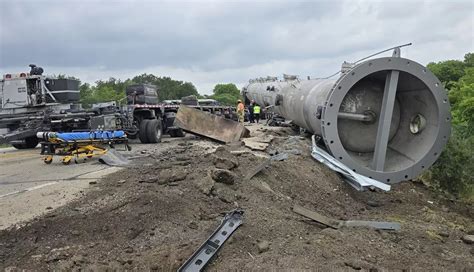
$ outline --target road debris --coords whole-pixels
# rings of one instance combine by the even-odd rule
[[[274,161],[282,161],[287,160],[289,156],[288,155],[287,153],[279,153],[273,156],[271,156],[271,160]]]
[[[212,179],[218,182],[230,185],[234,184],[235,180],[235,174],[232,172],[228,170],[224,169],[214,169],[211,175]]]
[[[316,212],[297,205],[293,206],[293,211],[296,213],[311,219],[326,226],[334,229],[338,229],[342,227],[365,227],[383,230],[400,230],[400,224],[395,222],[386,222],[372,221],[350,220],[346,221],[333,219],[327,217],[320,214]]]
[[[469,244],[474,244],[474,235],[464,235],[461,239],[464,243]]]
[[[251,138],[247,139],[243,139],[243,141],[246,147],[250,148],[251,150],[258,151],[265,151],[266,149],[269,145],[269,143],[263,143]]]
[[[337,220],[326,217],[316,212],[307,209],[297,205],[294,205],[293,210],[296,213],[311,219],[326,226],[331,228],[336,229],[340,228],[340,222]]]
[[[247,252],[249,256],[253,259],[255,259],[255,257],[249,252]]]
[[[212,114],[186,106],[181,105],[178,111],[174,122],[175,126],[179,127],[185,131],[194,134],[218,141],[224,143],[230,143],[239,141],[243,137],[247,136],[250,132],[243,125],[237,122]]]
[[[316,145],[315,137],[313,134],[312,139],[312,150],[311,154],[313,158],[329,167],[331,169],[341,174],[348,183],[356,189],[360,191],[366,190],[368,188],[373,186],[385,191],[389,191],[391,187],[390,185],[381,182],[359,174],[353,171],[343,164],[334,158],[324,150],[320,148]]]
[[[260,254],[265,252],[269,250],[270,248],[270,242],[266,240],[262,240],[264,241],[260,241],[257,245],[258,249],[258,251]]]
[[[265,168],[269,166],[271,162],[271,159],[268,159],[266,160],[255,168],[249,171],[249,172],[245,178],[244,177],[244,181],[250,181],[251,179]]]
[[[107,153],[103,155],[99,158],[99,162],[111,166],[121,166],[129,164],[129,159],[124,156],[120,153],[114,149],[109,149]]]
[[[243,210],[236,209],[236,210],[230,212],[225,216],[220,225],[216,230],[201,246],[178,270],[178,272],[187,272],[202,271],[208,264],[212,258],[218,251],[224,243],[242,223]]]

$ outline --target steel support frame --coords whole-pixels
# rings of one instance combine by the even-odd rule
[[[399,71],[393,70],[387,74],[382,104],[379,117],[377,135],[374,153],[372,166],[374,170],[383,172],[384,170],[386,155],[388,144],[390,128],[396,96],[397,87],[398,85]]]

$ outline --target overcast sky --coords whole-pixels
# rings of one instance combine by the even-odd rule
[[[317,76],[327,76],[337,71],[343,61],[353,61],[375,52],[395,45],[412,42],[412,46],[402,50],[402,55],[424,64],[429,62],[450,59],[462,59],[465,53],[474,51],[474,1],[334,1],[130,1],[62,0],[54,1],[0,0],[0,74],[28,71],[28,63],[34,63],[43,67],[47,74],[65,74],[75,76],[86,82],[112,77],[124,79],[143,73],[148,73],[193,82],[201,94],[209,94],[215,84],[233,82],[240,87],[251,78],[284,73]]]

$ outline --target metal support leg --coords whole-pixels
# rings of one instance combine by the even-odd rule
[[[399,75],[399,71],[392,70],[387,74],[384,91],[382,104],[380,112],[376,141],[373,160],[372,166],[374,170],[379,171],[383,171],[385,163],[387,149],[388,145],[389,135],[393,112],[398,82]]]

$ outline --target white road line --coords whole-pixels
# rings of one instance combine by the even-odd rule
[[[54,181],[56,182],[51,182],[35,186],[31,187],[21,190],[15,191],[2,195],[0,195],[0,198],[4,198],[4,197],[13,195],[25,192],[27,192],[39,189],[45,187],[55,184],[59,183],[59,181]]]

